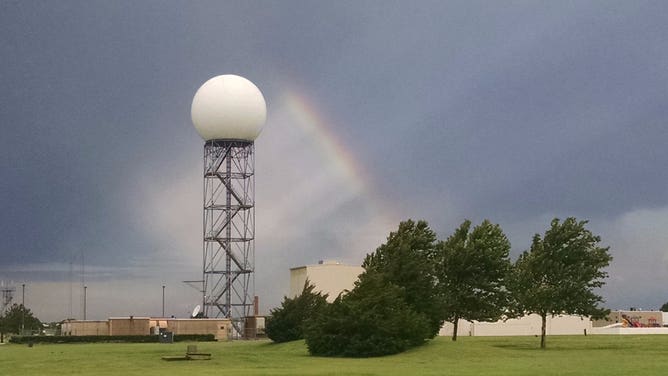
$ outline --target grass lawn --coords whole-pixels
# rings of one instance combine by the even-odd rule
[[[519,375],[668,375],[668,336],[648,335],[644,336],[549,336],[546,350],[539,350],[539,337],[461,337],[455,344],[447,338],[438,338],[421,347],[398,355],[379,358],[359,359],[323,358],[309,356],[303,340],[279,345],[264,341],[239,341],[223,343],[210,342],[197,344],[200,351],[213,353],[211,360],[169,362],[161,360],[162,355],[184,355],[187,344],[47,344],[30,347],[24,345],[0,344],[0,376],[57,375],[119,375],[123,376],[180,375],[190,376],[232,374],[257,375]]]

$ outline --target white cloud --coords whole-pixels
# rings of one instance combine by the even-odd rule
[[[596,224],[604,244],[610,245],[610,251],[614,258],[609,269],[610,278],[603,291],[610,304],[611,308],[627,308],[631,306],[640,307],[647,309],[658,308],[668,300],[668,296],[665,292],[665,287],[668,283],[668,234],[665,230],[668,226],[668,207],[632,210],[617,217],[608,222],[602,221],[600,225]]]

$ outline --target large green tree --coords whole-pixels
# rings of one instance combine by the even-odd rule
[[[513,275],[508,285],[513,294],[515,304],[514,306],[516,314],[538,314],[542,317],[541,336],[541,349],[546,347],[546,319],[548,315],[570,314],[602,318],[610,312],[598,305],[604,301],[594,290],[603,286],[607,274],[603,269],[608,266],[612,259],[607,247],[599,247],[600,238],[585,228],[587,221],[579,221],[571,216],[562,222],[556,218],[552,220],[550,228],[542,236],[535,234],[531,247],[521,255],[515,263]]]
[[[505,286],[505,282],[511,268],[509,257],[510,243],[498,224],[493,224],[486,219],[471,231],[471,222],[466,219],[448,240],[438,243],[438,267],[437,274],[439,282],[439,288],[444,301],[443,313],[446,321],[452,322],[454,326],[452,340],[457,341],[458,319],[484,321],[496,321],[502,317],[508,305],[509,294]]]
[[[339,296],[336,300],[308,322],[305,333],[306,344],[311,355],[326,356],[365,357],[394,354],[423,343],[429,334],[430,326],[426,316],[416,312],[406,303],[405,290],[386,280],[384,274],[371,271],[363,273],[355,284],[355,288],[347,294]]]
[[[664,312],[668,312],[668,302],[665,303],[661,306],[660,311]]]
[[[28,309],[21,304],[14,303],[0,318],[0,337],[4,337],[4,333],[22,334],[21,329],[32,331],[41,331],[42,325],[40,320],[34,316],[30,309]]]
[[[268,337],[273,341],[278,343],[296,340],[304,338],[304,327],[307,319],[316,315],[327,306],[326,295],[314,291],[315,287],[306,279],[302,293],[298,297],[292,298],[285,297],[280,307],[275,308],[271,310],[271,315],[267,321],[265,330]]]
[[[438,295],[436,283],[436,235],[429,227],[426,221],[416,221],[408,220],[400,223],[397,231],[391,232],[386,241],[373,252],[367,255],[362,265],[368,273],[380,273],[387,282],[403,289],[406,302],[415,312],[423,314],[428,319],[430,326],[428,337],[433,338],[438,332],[443,322],[442,301]]]

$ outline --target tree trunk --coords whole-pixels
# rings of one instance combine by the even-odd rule
[[[540,344],[541,349],[545,349],[546,347],[546,342],[545,344],[546,336],[546,313],[542,313],[541,316],[542,321],[541,332],[541,346]]]
[[[455,316],[453,323],[453,330],[452,341],[456,341],[457,340],[458,324],[458,320],[459,320],[458,316]]]

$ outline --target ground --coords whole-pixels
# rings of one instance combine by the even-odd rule
[[[548,349],[539,350],[539,337],[463,337],[454,343],[447,338],[438,338],[421,347],[398,355],[378,358],[360,359],[322,358],[309,356],[303,340],[278,345],[265,341],[240,341],[224,343],[198,343],[199,352],[212,352],[212,360],[166,362],[161,360],[161,356],[185,354],[187,344],[58,344],[28,346],[7,344],[0,346],[0,375],[121,375],[125,376],[206,375],[233,374],[242,375],[496,375],[656,375],[668,375],[668,336],[548,336]]]

